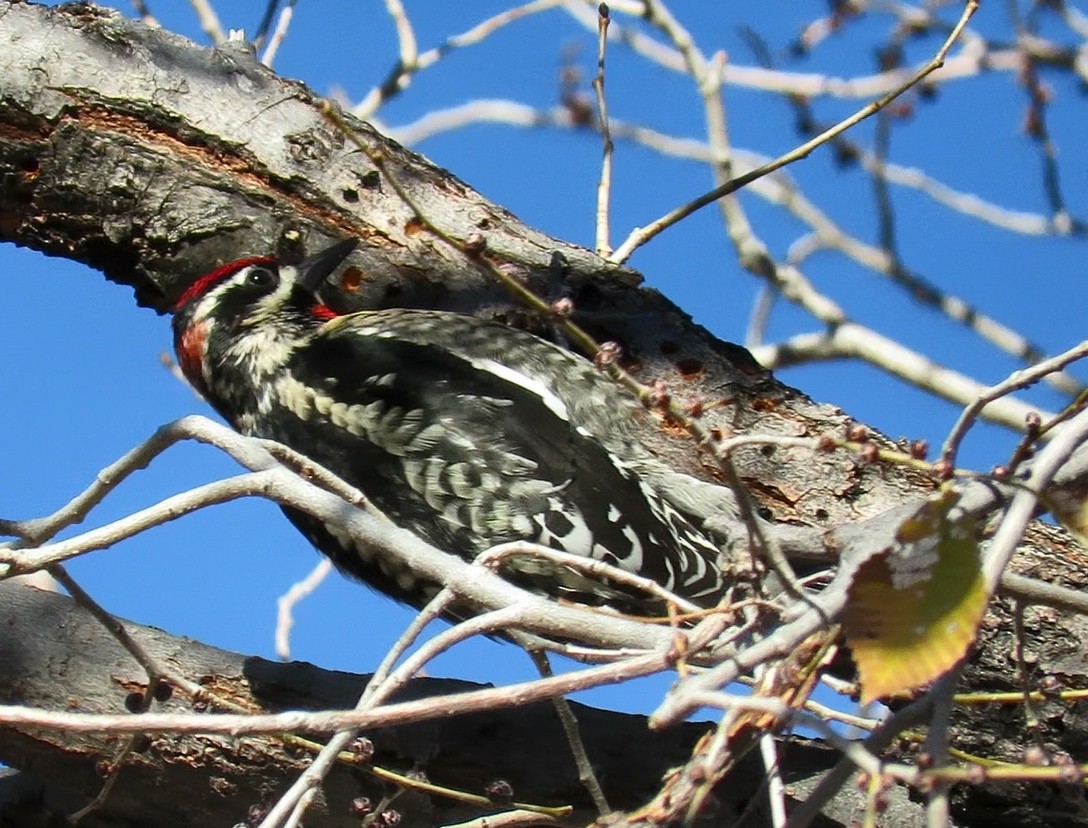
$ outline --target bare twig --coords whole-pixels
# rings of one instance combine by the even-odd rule
[[[925,750],[937,767],[948,762],[948,729],[952,711],[952,697],[961,670],[957,666],[939,679],[929,693],[933,702],[929,726],[926,735]],[[926,809],[927,828],[944,828],[949,824],[950,808],[947,783],[937,782],[927,794]]]
[[[330,559],[323,557],[305,577],[291,586],[277,601],[277,616],[275,628],[275,647],[277,656],[285,661],[290,659],[290,634],[294,624],[294,607],[315,591],[320,584],[327,578],[333,567]]]
[[[431,659],[459,642],[479,634],[502,632],[517,624],[524,612],[521,606],[513,606],[482,614],[449,629],[430,641],[371,691],[364,692],[353,712],[360,713],[376,709],[393,693],[402,687]],[[354,738],[358,728],[339,728],[306,769],[282,795],[260,824],[258,828],[281,828],[291,814],[296,813],[304,797],[318,786],[328,773],[339,756]]]
[[[410,61],[406,61],[403,47],[400,60],[392,69],[383,83],[369,91],[361,102],[351,110],[358,118],[369,119],[385,103],[408,87],[414,74],[432,66],[452,51],[479,43],[504,26],[528,16],[563,4],[569,0],[536,0],[502,12],[486,20],[462,34],[449,37],[439,46],[420,54],[413,49]],[[398,21],[398,36],[402,29]]]
[[[557,821],[557,818],[529,811],[514,810],[491,815],[460,823],[444,825],[440,828],[526,828]]]
[[[254,33],[253,42],[255,48],[259,50],[263,47],[279,4],[280,0],[266,0],[265,8],[260,21]]]
[[[850,357],[859,358],[917,386],[957,404],[966,404],[975,400],[985,390],[981,384],[958,372],[945,367],[917,352],[871,329],[843,318],[832,325],[827,333],[805,334],[794,337],[784,343],[754,349],[753,354],[756,358],[780,367],[800,361],[839,359]],[[991,401],[985,412],[985,419],[1018,431],[1022,430],[1027,416],[1032,413],[1045,419],[1054,415],[1008,396]],[[802,300],[806,305],[825,310],[839,307],[826,298],[813,294]],[[809,283],[798,280],[799,273],[780,267],[780,275],[790,280],[792,288],[810,289]]]
[[[954,464],[959,445],[972,424],[992,403],[1005,397],[1013,391],[1028,387],[1048,374],[1062,369],[1073,362],[1088,356],[1088,339],[1075,347],[1035,365],[1015,372],[1003,381],[984,390],[975,397],[960,415],[942,446],[941,457]]]
[[[161,28],[161,25],[151,12],[147,4],[144,0],[132,0],[132,6],[143,24],[153,28]]]
[[[635,230],[616,250],[609,260],[615,263],[624,263],[636,249],[667,229],[703,207],[739,190],[749,182],[806,157],[815,149],[882,109],[904,92],[916,85],[943,65],[945,57],[960,33],[978,8],[978,0],[966,0],[964,12],[956,26],[932,60],[905,82],[888,93],[809,141],[769,163],[749,173],[738,176],[644,226]]]
[[[990,595],[997,589],[1007,565],[1038,505],[1040,496],[1072,453],[1088,439],[1088,412],[1082,411],[1052,437],[1052,441],[1041,450],[1032,466],[1031,476],[1016,490],[988,547],[982,570]]]
[[[261,63],[267,67],[271,67],[277,53],[285,38],[294,14],[294,10],[297,0],[288,0],[287,4],[281,11],[274,31],[260,59]]]
[[[189,0],[191,6],[197,15],[200,26],[212,43],[217,45],[226,41],[227,37],[223,30],[218,17],[211,3],[206,0]]]
[[[764,765],[768,791],[768,799],[770,806],[772,828],[785,828],[787,821],[787,816],[785,800],[785,784],[782,777],[777,746],[773,736],[769,733],[764,733],[759,738],[759,750]]]
[[[496,545],[480,555],[476,562],[481,565],[497,569],[509,558],[522,556],[538,558],[581,572],[592,578],[609,581],[641,591],[667,605],[672,604],[683,612],[696,614],[703,611],[702,607],[674,594],[655,581],[648,579],[602,561],[526,542],[510,542]]]
[[[570,705],[565,697],[557,697],[552,700],[574,758],[580,781],[587,790],[599,814],[603,816],[611,811],[603,790],[593,769],[581,735],[579,726]],[[543,679],[554,675],[546,653],[528,647],[526,650]]]
[[[611,190],[613,145],[610,133],[609,118],[605,93],[605,61],[607,38],[610,16],[607,4],[601,2],[598,12],[598,68],[593,84],[596,95],[599,117],[599,127],[603,144],[601,172],[597,190],[596,229],[596,253],[605,259],[611,254],[609,204]]]

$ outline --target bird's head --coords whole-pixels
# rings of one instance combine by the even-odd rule
[[[193,282],[176,303],[173,322],[175,346],[180,365],[188,380],[207,397],[209,374],[215,367],[215,361],[238,349],[249,361],[276,360],[292,338],[309,332],[336,314],[316,298],[319,287],[345,260],[357,245],[358,239],[349,239],[330,246],[295,265],[282,265],[274,257],[262,256],[239,259],[217,268]]]

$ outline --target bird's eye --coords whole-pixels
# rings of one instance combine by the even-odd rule
[[[262,267],[253,267],[247,273],[245,279],[245,283],[249,286],[260,288],[266,288],[273,287],[276,283],[276,274],[269,269]]]

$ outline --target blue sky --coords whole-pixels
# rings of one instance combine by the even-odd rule
[[[161,365],[160,354],[170,350],[169,319],[135,307],[130,292],[73,263],[0,243],[0,388],[0,451],[8,484],[0,495],[0,516],[19,519],[49,513],[87,484],[97,471],[171,419],[208,409]],[[316,554],[270,503],[249,501],[210,509],[73,563],[70,571],[109,609],[117,614],[234,650],[271,657],[275,599],[317,561]],[[957,215],[912,191],[895,189],[899,242],[907,266],[1026,334],[1053,354],[1084,337],[1083,240],[1017,237]],[[891,157],[1011,209],[1045,212],[1039,154],[1019,129],[1026,95],[1006,72],[950,84],[896,128]],[[526,221],[558,237],[591,246],[600,143],[590,134],[476,125],[427,140],[417,149]],[[379,112],[385,124],[404,125],[428,111],[477,98],[506,98],[546,108],[556,105],[560,54],[575,47],[588,84],[594,66],[595,38],[555,9],[513,25],[483,45],[455,53],[415,79],[409,91]],[[708,208],[638,252],[630,264],[723,340],[741,340],[758,283],[737,266],[714,208]],[[383,79],[397,54],[393,29],[379,2],[301,2],[275,68],[325,94],[339,87],[354,101]],[[891,25],[886,17],[853,25],[802,61],[784,55],[802,25],[827,7],[815,0],[726,3],[674,2],[676,12],[708,53],[723,48],[737,65],[755,62],[739,27],[757,30],[788,70],[848,75],[874,72],[872,53]],[[825,252],[806,263],[805,273],[864,323],[987,383],[1002,379],[1017,363],[840,256]],[[337,576],[299,608],[292,655],[327,667],[363,671],[374,665],[412,616],[392,602]],[[959,411],[871,368],[849,364],[829,364],[783,372],[780,379],[894,436],[924,437],[937,446]],[[613,46],[609,56],[608,102],[613,116],[684,137],[703,137],[701,109],[689,82]],[[621,143],[616,149],[613,239],[708,188],[706,169]],[[128,482],[90,516],[89,525],[101,524],[185,488],[236,471],[232,463],[207,448],[180,445]],[[877,231],[869,179],[858,169],[840,169],[825,149],[790,170],[807,193],[848,230],[872,243]],[[1088,171],[1079,151],[1086,136],[1082,99],[1069,79],[1054,74],[1050,126],[1059,150],[1063,189],[1073,216],[1085,215]],[[792,111],[778,97],[732,88],[726,96],[734,144],[771,155],[798,143]],[[436,662],[431,672],[485,682],[532,676],[528,659],[512,647],[481,640]],[[508,4],[479,0],[473,3],[408,3],[421,48],[429,48]],[[742,198],[757,232],[779,256],[803,229],[778,209],[746,194]],[[1012,438],[998,428],[982,427],[967,440],[962,464],[986,469],[1002,460]],[[204,43],[187,3],[152,3],[164,26]],[[818,329],[810,317],[780,301],[769,332],[770,339]],[[589,696],[596,703],[630,709],[648,709],[655,690],[602,690]],[[224,26],[254,30],[264,2],[222,3]],[[987,3],[974,26],[991,36],[1006,30],[1001,7]],[[860,101],[815,101],[817,116],[828,123],[853,111]],[[912,62],[928,57],[937,44],[927,38],[906,44]],[[1057,394],[1037,388],[1032,399],[1052,409],[1062,404]],[[854,138],[869,145],[873,126],[865,124]]]

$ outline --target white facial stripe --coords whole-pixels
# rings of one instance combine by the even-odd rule
[[[247,323],[259,322],[268,316],[269,312],[281,306],[288,297],[297,278],[297,273],[294,267],[285,266],[279,268],[280,279],[277,288],[271,293],[262,297],[252,304],[250,312],[244,317]],[[199,301],[193,316],[193,321],[201,321],[209,317],[220,301],[221,296],[243,283],[248,273],[257,267],[270,268],[266,265],[249,265],[233,274],[207,292]]]
[[[251,312],[246,316],[246,323],[253,323],[261,322],[282,306],[289,296],[294,284],[292,268],[282,268],[280,271],[281,277],[278,285],[274,291],[262,297],[253,304]],[[241,281],[251,268],[247,268],[228,281]]]

